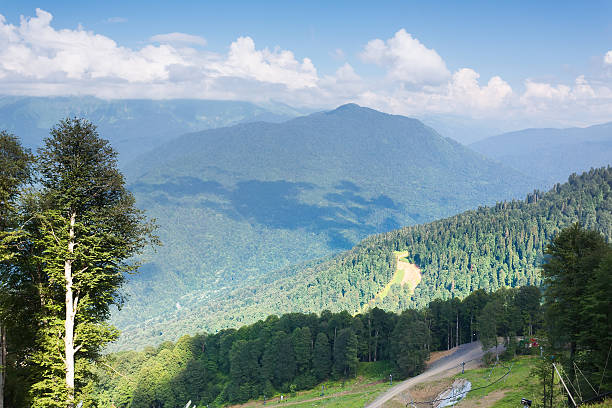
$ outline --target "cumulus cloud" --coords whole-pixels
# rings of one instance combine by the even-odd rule
[[[272,52],[268,49],[257,50],[253,40],[249,37],[241,37],[231,44],[227,59],[216,65],[216,68],[221,75],[228,76],[246,77],[264,82],[284,84],[290,89],[295,89],[315,87],[318,78],[316,69],[310,59],[304,58],[300,63],[291,51],[276,49]]]
[[[357,74],[356,73],[351,65],[347,63],[346,63],[336,70],[336,74],[335,76],[337,80],[342,81],[357,81],[361,80],[361,77]]]
[[[479,84],[479,74],[470,68],[463,68],[454,73],[450,79],[444,84],[436,86],[425,86],[419,89],[415,89],[411,87],[396,87],[391,91],[382,93],[376,90],[371,89],[361,94],[359,99],[362,103],[394,113],[409,115],[419,115],[427,113],[448,113],[478,116],[499,114],[501,110],[507,108],[511,102],[514,94],[509,84],[497,76],[493,77],[484,85]]]
[[[174,32],[173,33],[161,34],[155,35],[150,38],[150,41],[160,43],[170,44],[187,45],[192,44],[196,45],[205,46],[207,43],[206,39],[200,36],[192,35],[184,33]]]
[[[292,52],[284,50],[258,50],[250,37],[242,37],[233,42],[227,55],[198,51],[187,46],[191,44],[205,45],[205,38],[182,33],[161,34],[150,38],[159,45],[150,44],[136,50],[120,46],[110,38],[79,28],[57,30],[51,26],[52,14],[36,8],[36,16],[29,18],[22,17],[18,26],[7,23],[5,17],[0,15],[0,75],[3,79],[0,90],[7,93],[24,92],[31,88],[38,94],[49,92],[54,94],[92,92],[98,96],[119,85],[124,87],[117,97],[135,93],[144,88],[132,86],[139,83],[168,85],[168,95],[174,95],[175,86],[173,82],[189,80],[198,81],[182,89],[203,90],[210,89],[212,80],[225,77],[245,78],[272,84],[280,84],[289,89],[297,89],[315,86],[318,79],[315,67],[308,58],[298,61]],[[147,91],[142,97],[151,97],[151,91]],[[192,97],[205,97],[196,92]]]
[[[583,75],[577,77],[572,87],[562,84],[553,85],[548,83],[544,83],[528,80],[524,83],[526,89],[524,93],[521,97],[521,102],[528,106],[533,106],[552,103],[562,103],[574,101],[593,99],[601,97],[608,97],[608,88],[604,87],[600,87],[597,91],[588,82]]]
[[[75,30],[55,30],[50,25],[52,14],[37,8],[35,18],[26,19],[22,17],[20,26],[6,25],[3,17],[0,21],[0,75],[57,81],[64,77],[73,80],[93,79],[111,77],[132,82],[143,82],[167,79],[168,75],[167,67],[172,64],[184,63],[184,59],[171,48],[164,45],[158,47],[148,46],[136,51],[119,46],[110,38],[79,29]]]
[[[47,95],[87,94],[105,98],[194,98],[250,100],[256,102],[275,100],[298,106],[329,108],[351,101],[392,113],[416,116],[434,114],[449,114],[483,118],[549,118],[547,124],[562,123],[570,125],[600,121],[609,121],[612,116],[612,86],[604,75],[597,81],[580,76],[571,84],[525,80],[524,90],[514,89],[498,75],[483,79],[476,70],[465,67],[450,71],[440,55],[402,28],[387,40],[373,39],[365,44],[359,56],[363,62],[384,67],[385,74],[362,76],[350,62],[351,57],[338,49],[331,54],[339,63],[331,73],[320,75],[313,62],[307,57],[297,57],[292,51],[278,48],[257,47],[253,39],[246,36],[236,38],[224,52],[214,52],[203,48],[207,41],[201,37],[184,33],[155,34],[142,48],[134,49],[122,46],[110,38],[79,27],[75,29],[57,29],[52,26],[52,14],[37,8],[35,17],[21,19],[18,25],[11,24],[0,14],[0,94]],[[604,56],[604,62],[612,66],[612,50]],[[566,123],[574,117],[575,123]]]
[[[472,69],[467,68],[463,68],[454,73],[449,88],[448,97],[457,103],[464,104],[476,109],[483,110],[494,110],[499,108],[512,94],[512,89],[509,84],[497,76],[492,77],[485,86],[480,86],[478,82],[480,75]]]
[[[427,48],[417,39],[403,29],[401,29],[391,38],[385,41],[378,39],[371,40],[366,45],[361,55],[363,61],[374,63],[387,69],[390,78],[414,84],[431,83],[440,83],[446,80],[450,75],[445,63],[435,50]]]

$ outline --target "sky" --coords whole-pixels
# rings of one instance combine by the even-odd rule
[[[0,6],[0,94],[41,96],[56,95],[91,95],[108,99],[133,98],[186,98],[244,100],[260,103],[274,101],[311,109],[325,109],[352,102],[391,113],[493,125],[504,128],[583,126],[612,121],[612,2],[608,1],[291,1],[54,1],[1,1]]]

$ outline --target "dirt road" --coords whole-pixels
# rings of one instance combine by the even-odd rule
[[[481,358],[484,354],[482,350],[482,346],[479,341],[459,346],[455,352],[434,362],[421,374],[404,381],[391,388],[367,406],[365,408],[382,408],[386,402],[390,400],[397,395],[420,383],[430,380],[436,376],[444,373],[454,368],[459,372],[462,362],[465,362],[465,369],[472,368],[478,365]]]

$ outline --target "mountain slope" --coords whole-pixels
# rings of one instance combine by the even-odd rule
[[[0,129],[6,129],[21,137],[25,145],[34,148],[40,146],[44,137],[48,136],[50,127],[66,116],[82,116],[95,123],[102,137],[107,138],[120,154],[121,163],[126,163],[145,151],[186,132],[201,130],[234,124],[263,120],[271,122],[287,120],[298,115],[296,111],[284,106],[263,108],[248,102],[232,101],[186,100],[104,100],[92,97],[21,97],[5,96],[0,98]]]
[[[543,251],[554,235],[563,228],[575,222],[581,222],[586,228],[599,230],[608,240],[612,240],[612,167],[592,170],[579,176],[572,175],[567,183],[555,186],[547,193],[535,192],[522,201],[501,202],[491,207],[482,207],[448,218],[369,237],[351,250],[309,266],[270,274],[272,281],[256,288],[240,288],[210,295],[209,302],[199,302],[197,297],[188,295],[182,298],[183,309],[168,315],[149,320],[146,325],[136,324],[124,328],[118,347],[150,344],[166,339],[176,339],[180,334],[238,326],[264,318],[268,315],[290,312],[313,312],[325,309],[359,311],[367,304],[379,306],[389,310],[399,310],[409,307],[421,307],[436,298],[464,297],[474,290],[482,288],[492,290],[506,286],[512,287],[540,283],[539,267],[543,259]],[[410,288],[393,285],[385,299],[372,302],[376,296],[391,279],[396,268],[396,251],[406,252],[408,260],[421,268],[423,279],[412,294]]]
[[[612,164],[612,122],[583,128],[553,129],[529,129],[507,133],[485,139],[469,145],[473,149],[524,173],[537,175],[549,185],[564,180],[568,174],[585,171],[593,167],[599,167]]]
[[[142,275],[134,277],[129,286],[130,300],[123,311],[115,314],[114,321],[121,327],[146,324],[147,320],[161,316],[168,319],[187,301],[203,304],[238,287],[258,288],[270,272],[347,249],[368,235],[450,215],[472,207],[522,195],[533,188],[535,182],[510,169],[493,162],[413,119],[386,114],[354,105],[346,105],[334,110],[297,118],[280,124],[251,123],[185,135],[143,156],[127,167],[128,178],[139,204],[158,220],[163,247],[148,256]]]

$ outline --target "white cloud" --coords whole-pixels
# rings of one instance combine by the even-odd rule
[[[525,83],[525,93],[521,96],[521,100],[525,102],[532,100],[542,99],[555,100],[565,100],[570,96],[571,90],[569,86],[561,84],[556,86],[546,83],[534,82],[528,79]]]
[[[358,81],[362,78],[358,75],[356,73],[351,65],[347,63],[346,63],[336,70],[336,74],[335,76],[338,81]]]
[[[452,80],[449,85],[448,97],[456,103],[467,105],[470,108],[481,110],[497,110],[512,94],[512,89],[509,84],[497,76],[492,77],[485,86],[480,86],[478,82],[480,75],[472,69],[464,68],[453,74]]]
[[[214,54],[189,48],[189,44],[205,45],[205,38],[182,33],[161,34],[150,38],[159,45],[150,44],[136,50],[120,46],[110,38],[79,28],[75,30],[65,29],[57,30],[51,26],[52,14],[36,8],[36,16],[31,18],[22,17],[19,26],[8,24],[0,14],[0,76],[5,80],[0,86],[0,92],[22,92],[29,87],[39,94],[45,90],[57,93],[71,93],[92,92],[96,95],[105,94],[117,84],[127,87],[139,83],[157,84],[164,83],[168,86],[168,95],[174,95],[174,82],[189,80],[198,82],[185,87],[184,92],[210,89],[212,80],[225,77],[245,78],[272,84],[280,84],[291,90],[315,86],[318,79],[316,68],[308,58],[298,61],[290,50],[257,50],[253,40],[248,37],[242,37],[233,42],[227,55]],[[143,90],[139,86],[121,90],[121,96]],[[197,92],[191,97],[206,97]],[[149,97],[152,91],[147,91],[142,97]]]
[[[542,83],[529,80],[525,81],[525,86],[526,90],[520,99],[525,106],[534,107],[539,107],[551,105],[556,105],[596,99],[605,99],[611,97],[609,88],[602,86],[598,86],[596,90],[585,78],[583,74],[576,79],[572,87],[564,84],[553,85],[548,83]]]
[[[413,84],[434,83],[440,83],[446,80],[450,74],[445,63],[435,50],[425,47],[418,39],[414,38],[402,28],[394,36],[385,42],[379,39],[372,40],[367,43],[361,56],[364,61],[374,63],[386,68],[391,79],[408,82]]]
[[[339,61],[334,73],[320,75],[310,58],[298,58],[292,51],[275,48],[258,48],[251,37],[240,37],[231,43],[225,52],[214,52],[202,48],[205,38],[182,33],[159,34],[150,38],[148,43],[138,49],[123,47],[110,38],[84,29],[57,29],[52,26],[52,14],[37,8],[35,17],[21,19],[18,25],[11,24],[0,14],[0,94],[37,95],[92,95],[104,98],[194,98],[250,100],[256,102],[275,100],[294,105],[325,109],[351,101],[389,112],[414,116],[434,114],[449,114],[498,120],[514,120],[527,126],[529,122],[570,125],[609,121],[612,116],[612,85],[604,75],[597,81],[580,76],[571,84],[526,80],[523,91],[515,90],[498,75],[482,81],[479,73],[470,68],[461,68],[451,73],[441,56],[402,29],[386,40],[375,39],[366,43],[360,56],[363,61],[384,67],[387,74],[363,76],[347,61],[348,57],[339,48],[334,52]],[[604,58],[606,63],[612,59],[611,50]],[[544,117],[548,122],[537,122]]]
[[[0,72],[6,76],[11,75],[40,80],[47,79],[55,82],[64,77],[71,80],[81,80],[111,77],[132,82],[143,82],[168,79],[167,67],[172,64],[183,63],[183,59],[171,48],[164,45],[158,47],[146,46],[138,52],[119,46],[110,38],[80,29],[74,30],[55,30],[49,25],[53,17],[50,13],[37,9],[35,18],[21,19],[20,27],[5,24],[2,18],[0,32]]]
[[[286,85],[290,89],[295,89],[315,87],[318,79],[317,72],[310,59],[306,58],[299,62],[291,51],[276,49],[272,52],[268,49],[256,50],[254,42],[250,37],[241,37],[231,44],[229,53],[226,60],[216,66],[219,73],[225,76],[231,76],[251,78],[259,81]]]
[[[359,101],[363,103],[392,113],[416,116],[428,113],[448,113],[478,117],[498,114],[510,104],[514,95],[510,85],[497,76],[493,77],[484,85],[480,85],[478,73],[471,69],[463,68],[454,73],[446,83],[436,86],[425,86],[419,89],[407,87],[396,86],[383,92],[379,89],[373,88],[361,94]]]
[[[611,50],[607,52],[604,57],[604,63],[610,65],[612,65],[612,50]]]
[[[192,44],[197,45],[204,46],[208,43],[205,38],[199,36],[187,34],[186,33],[172,32],[174,33],[160,34],[151,37],[150,41],[159,43],[170,44],[185,45]]]

